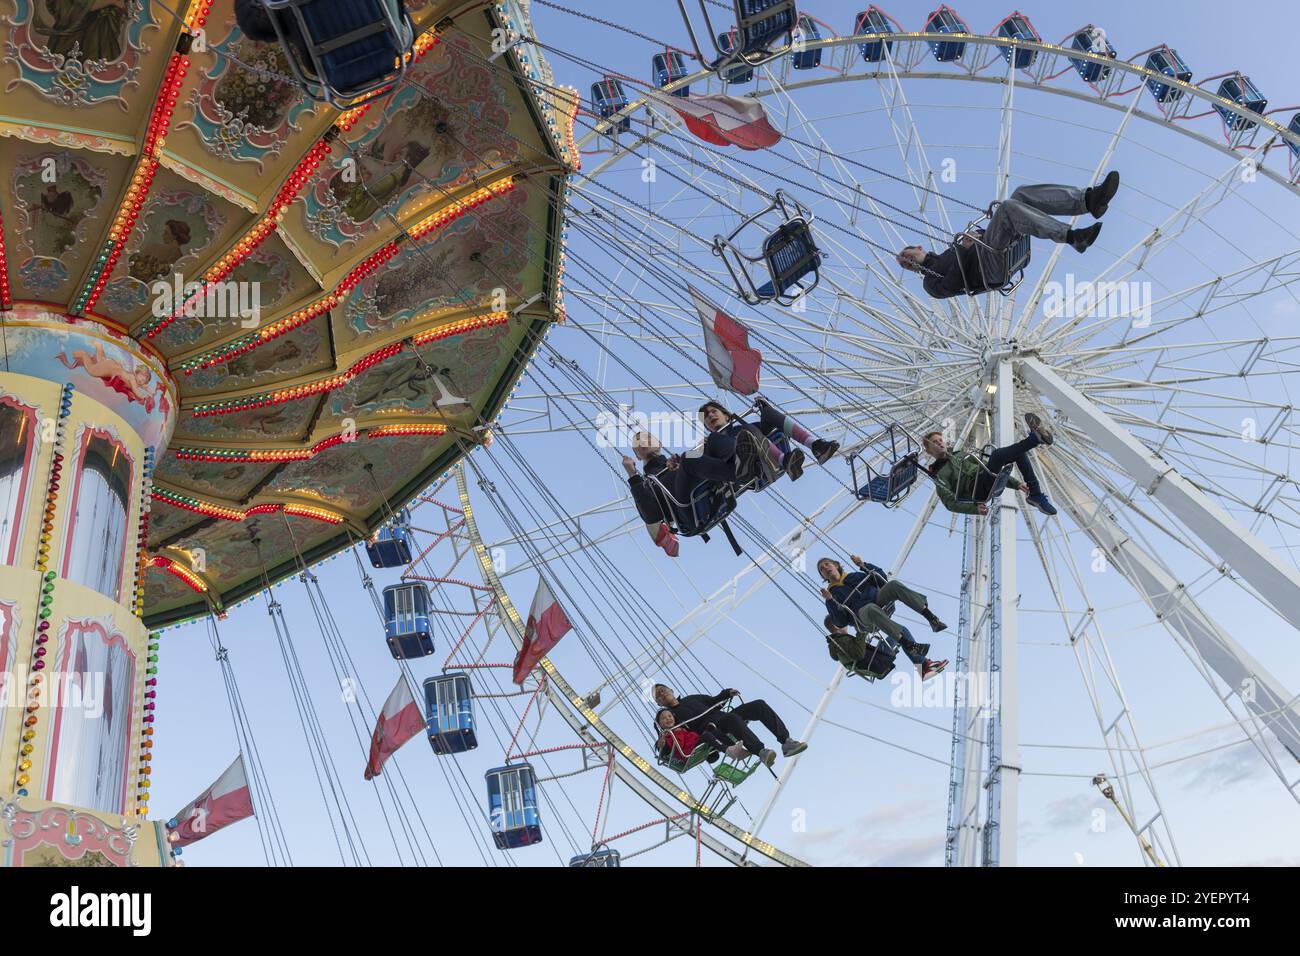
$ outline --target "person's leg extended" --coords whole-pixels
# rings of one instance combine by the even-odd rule
[[[760,428],[766,434],[778,429],[792,440],[804,446],[813,452],[819,463],[823,463],[832,456],[839,444],[820,439],[782,410],[760,398],[756,403],[760,414]]]
[[[1014,199],[1007,199],[996,206],[984,239],[985,243],[992,248],[998,250],[1009,248],[1020,236],[1030,236],[1062,243],[1067,242],[1070,229],[1067,224],[1032,206]]]
[[[936,632],[946,628],[942,621],[929,609],[927,596],[906,586],[900,581],[893,579],[888,582],[877,591],[876,604],[883,606],[899,600],[907,607],[921,615]]]
[[[1041,488],[1028,453],[1042,442],[1035,436],[1031,436],[1010,446],[993,450],[989,455],[988,466],[991,471],[999,471],[1008,464],[1014,463],[1031,494],[1041,494]]]
[[[751,754],[759,754],[764,748],[762,741],[750,730],[745,721],[736,714],[739,709],[729,712],[716,714],[714,723],[721,734],[736,738]]]
[[[731,714],[744,721],[759,721],[776,739],[780,743],[784,744],[790,735],[786,727],[779,717],[764,700],[759,699],[746,702],[733,709]]]
[[[1015,190],[1010,198],[1044,213],[1055,216],[1073,216],[1082,215],[1087,212],[1085,190],[1071,186],[1048,184],[1022,186]]]

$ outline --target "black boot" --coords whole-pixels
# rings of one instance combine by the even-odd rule
[[[784,459],[784,469],[792,482],[802,476],[805,457],[802,450],[796,448],[787,454]]]
[[[1102,223],[1096,222],[1091,226],[1084,229],[1070,229],[1067,233],[1066,242],[1076,250],[1081,253],[1085,251],[1095,242],[1102,228]]]
[[[1099,185],[1085,189],[1085,205],[1088,211],[1095,219],[1099,219],[1106,213],[1109,203],[1119,189],[1120,177],[1118,171],[1111,171]]]
[[[921,612],[923,616],[927,621],[933,632],[937,633],[947,629],[947,625],[943,622],[927,607]]]
[[[839,448],[839,443],[830,441],[823,439],[817,439],[811,443],[811,450],[818,465],[823,465],[831,458],[835,455]]]

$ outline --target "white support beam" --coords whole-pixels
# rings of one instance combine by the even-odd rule
[[[1098,498],[1091,494],[1068,470],[1056,467],[1051,455],[1042,457],[1041,464],[1054,494],[1078,527],[1102,550],[1113,567],[1125,577],[1159,620],[1179,635],[1255,717],[1258,723],[1269,730],[1300,761],[1300,701],[1229,635],[1227,631],[1201,609],[1186,588],[1157,556],[1145,549],[1123,529]]]
[[[1019,370],[1026,382],[1058,408],[1074,425],[1087,432],[1097,448],[1112,458],[1148,495],[1161,503],[1210,549],[1263,597],[1290,624],[1300,630],[1300,573],[1285,563],[1243,525],[1147,448],[1053,370],[1032,357],[1019,361]]]

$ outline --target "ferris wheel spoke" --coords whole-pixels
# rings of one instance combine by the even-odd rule
[[[1055,494],[1077,525],[1084,530],[1141,597],[1156,616],[1179,641],[1229,713],[1238,717],[1233,698],[1294,756],[1300,760],[1300,702],[1276,678],[1242,648],[1216,621],[1203,611],[1162,560],[1142,547],[1116,524],[1106,508],[1065,469],[1048,460],[1043,467]],[[1258,732],[1249,737],[1294,799],[1300,799]],[[1216,674],[1227,692],[1213,679]]]
[[[1051,548],[1040,524],[1026,520],[1029,534],[1059,611],[1063,631],[1070,635],[1070,644],[1103,741],[1111,760],[1112,770],[1127,806],[1135,810],[1139,807],[1132,778],[1134,774],[1145,787],[1145,799],[1155,806],[1155,815],[1135,833],[1141,845],[1141,833],[1150,831],[1157,849],[1181,865],[1174,837],[1128,702],[1095,609],[1073,551],[1067,547]],[[1073,619],[1060,583],[1053,556],[1065,565],[1075,588],[1082,597],[1087,610]],[[1103,703],[1094,663],[1101,672],[1101,680],[1109,687],[1111,699]],[[1130,760],[1137,765],[1130,769]]]

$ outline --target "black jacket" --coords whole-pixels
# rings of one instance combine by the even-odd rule
[[[922,265],[926,272],[923,283],[926,293],[934,298],[947,298],[966,293],[976,293],[986,291],[988,287],[984,283],[976,246],[950,246],[941,254],[927,253]]]
[[[729,695],[724,691],[713,697],[700,694],[686,696],[679,699],[677,704],[671,708],[675,722],[679,726],[687,723],[693,731],[699,732],[704,724],[722,711],[721,704],[728,700]],[[709,715],[704,721],[696,720],[705,714]]]
[[[889,579],[882,569],[865,561],[861,570],[847,574],[841,583],[830,587],[831,598],[826,599],[826,607],[833,622],[840,627],[856,626],[857,614],[864,606],[875,603],[878,591]]]

